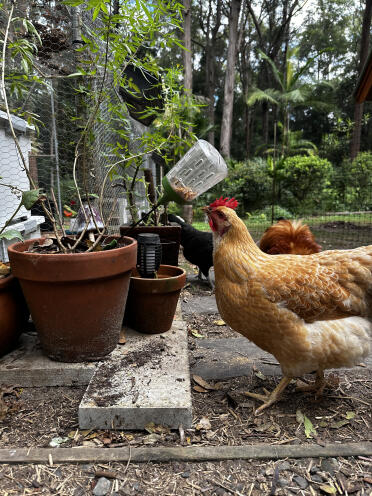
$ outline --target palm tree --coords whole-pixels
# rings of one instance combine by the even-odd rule
[[[313,98],[314,91],[320,84],[331,85],[327,82],[316,83],[307,81],[303,82],[301,78],[306,75],[315,58],[320,55],[320,52],[317,56],[309,58],[307,62],[300,68],[296,70],[298,47],[287,50],[285,73],[281,72],[276,66],[274,62],[263,52],[259,51],[260,55],[271,67],[274,78],[278,85],[278,88],[270,88],[263,90],[255,88],[248,96],[247,101],[247,106],[252,106],[257,102],[264,101],[268,102],[278,107],[282,114],[282,154],[285,155],[289,145],[289,127],[291,110],[299,106],[312,107],[325,110],[329,110],[330,106],[326,103]]]

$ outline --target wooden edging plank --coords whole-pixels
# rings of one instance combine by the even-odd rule
[[[0,464],[9,464],[42,463],[48,464],[59,463],[124,462],[129,461],[137,462],[198,461],[245,459],[273,459],[290,458],[368,456],[372,456],[372,442],[361,442],[359,443],[331,444],[324,447],[312,444],[278,446],[274,445],[229,446],[175,447],[105,448],[91,448],[87,447],[67,448],[27,448],[0,449]]]

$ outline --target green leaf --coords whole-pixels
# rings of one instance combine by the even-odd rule
[[[200,334],[196,329],[193,329],[190,331],[193,336],[197,338],[204,338],[204,335]]]
[[[10,230],[8,230],[2,233],[0,233],[0,239],[4,239],[8,240],[19,239],[20,241],[24,241],[23,240],[22,234],[19,231],[12,229]]]
[[[31,190],[23,192],[22,193],[22,205],[28,210],[30,210],[36,202],[40,199],[41,195],[41,190],[40,188],[38,189]]]
[[[312,434],[316,435],[317,433],[312,423],[309,418],[305,415],[304,416],[304,426],[305,434],[307,438],[311,438],[313,437]]]
[[[304,428],[305,434],[307,438],[313,438],[312,434],[316,435],[317,433],[312,423],[309,418],[298,409],[296,412],[296,418],[297,422],[301,424],[303,423],[304,424]]]
[[[266,380],[266,378],[264,374],[260,371],[256,371],[258,372],[255,372],[256,377],[257,377],[262,380]]]
[[[351,411],[347,411],[345,417],[347,419],[353,419],[355,416],[356,415],[355,412]]]
[[[298,409],[296,412],[296,419],[299,424],[303,423],[304,421],[304,416],[302,412]]]

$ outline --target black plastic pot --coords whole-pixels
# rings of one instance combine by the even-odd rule
[[[138,235],[144,233],[150,233],[159,235],[162,247],[162,252],[161,265],[167,265],[178,266],[178,259],[181,237],[181,226],[137,226],[133,228],[129,226],[124,225],[120,227],[120,233],[122,236],[127,235],[137,240]]]

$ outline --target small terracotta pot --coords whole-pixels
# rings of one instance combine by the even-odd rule
[[[19,336],[26,326],[29,317],[29,313],[21,288],[17,279],[11,274],[10,275],[0,280],[0,357],[12,350],[15,346]]]
[[[68,362],[76,362],[100,360],[113,350],[118,342],[125,308],[131,271],[136,264],[137,252],[137,242],[131,238],[124,238],[127,245],[107,251],[71,254],[51,254],[29,253],[25,251],[34,240],[13,244],[8,249],[10,264],[14,275],[18,277],[42,345],[43,352],[53,360]]]
[[[180,267],[164,265],[160,265],[156,279],[141,278],[135,269],[130,280],[130,285],[124,321],[125,324],[139,332],[150,334],[154,334],[166,332],[171,328],[177,305],[180,292],[186,281],[186,272]]]

